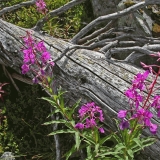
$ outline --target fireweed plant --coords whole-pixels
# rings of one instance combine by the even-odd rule
[[[132,82],[132,86],[124,93],[129,100],[129,104],[130,108],[127,110],[120,110],[118,113],[117,119],[115,119],[117,126],[117,132],[113,132],[108,135],[105,135],[105,130],[99,122],[104,122],[104,116],[101,108],[94,102],[90,102],[83,105],[79,108],[80,100],[74,105],[69,107],[65,106],[63,95],[64,93],[60,87],[56,95],[52,89],[53,82],[49,73],[49,68],[51,72],[54,65],[54,63],[49,52],[47,50],[43,41],[37,42],[32,36],[31,32],[27,32],[26,36],[23,39],[25,46],[22,51],[24,55],[23,57],[22,74],[26,74],[30,71],[36,75],[33,79],[33,83],[38,83],[42,84],[45,89],[49,92],[50,96],[41,98],[49,102],[54,109],[52,113],[50,113],[48,117],[52,116],[54,114],[60,114],[61,119],[57,120],[53,120],[49,122],[44,123],[44,125],[56,124],[60,124],[64,125],[63,129],[57,130],[49,134],[49,136],[59,134],[72,134],[75,140],[75,143],[72,147],[66,154],[61,156],[66,158],[66,160],[75,152],[79,153],[83,151],[86,157],[85,160],[130,160],[134,159],[134,155],[139,151],[152,144],[155,142],[155,138],[149,137],[145,138],[141,138],[143,129],[148,128],[152,134],[156,134],[158,126],[152,122],[153,115],[150,109],[155,108],[157,111],[157,116],[160,117],[160,96],[156,92],[159,88],[157,85],[157,80],[160,73],[160,66],[152,65],[148,66],[142,63],[143,67],[147,69],[144,73],[138,73]],[[39,12],[44,13],[47,11],[45,2],[42,0],[38,0],[36,3],[37,9]],[[152,75],[153,80],[151,84],[148,84],[147,78],[149,74]],[[114,145],[108,147],[106,144],[108,140],[114,141]],[[159,70],[157,73],[151,68],[157,66]],[[78,117],[73,117],[73,116],[78,108]],[[152,56],[156,56],[160,57],[160,51],[158,54]]]
[[[65,125],[64,129],[58,130],[51,133],[49,135],[61,134],[66,133],[73,134],[75,141],[74,146],[63,156],[67,159],[75,152],[79,152],[83,149],[86,154],[86,159],[94,160],[109,159],[122,160],[133,159],[135,153],[152,144],[155,142],[155,138],[141,138],[142,132],[144,128],[148,127],[152,134],[156,134],[158,126],[152,122],[151,120],[153,116],[149,108],[155,108],[157,111],[157,116],[160,117],[160,96],[155,93],[160,87],[156,86],[158,77],[160,73],[159,70],[157,74],[152,68],[152,66],[142,65],[146,68],[150,68],[143,73],[138,73],[132,82],[132,86],[124,93],[129,100],[129,104],[130,108],[127,110],[120,110],[118,113],[118,120],[115,120],[117,125],[118,131],[112,133],[108,135],[105,135],[105,130],[99,122],[104,122],[104,116],[101,108],[94,102],[90,102],[83,105],[79,108],[80,100],[74,105],[69,107],[65,106],[63,95],[64,93],[60,87],[57,94],[54,93],[51,87],[53,83],[49,74],[47,73],[49,72],[48,67],[52,71],[54,64],[50,54],[47,50],[43,41],[38,42],[33,38],[31,33],[27,32],[26,36],[23,39],[25,46],[22,51],[24,55],[23,57],[22,74],[25,74],[31,71],[36,74],[33,79],[33,83],[40,83],[48,91],[51,96],[47,98],[45,97],[42,98],[50,103],[54,108],[54,110],[48,117],[53,115],[51,114],[60,113],[62,118],[58,120],[53,120],[49,122],[44,123],[44,125],[56,124],[60,124]],[[109,140],[113,140],[115,144],[111,148],[104,144]],[[146,80],[150,73],[153,79],[152,83],[148,84]],[[75,111],[79,107],[78,113],[78,117],[74,118]]]

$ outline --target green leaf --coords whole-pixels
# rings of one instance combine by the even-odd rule
[[[107,152],[99,155],[102,157],[103,156],[110,156],[108,155],[112,156],[110,155],[116,156],[114,155],[119,154],[119,152]]]
[[[48,101],[52,106],[56,108],[56,104],[57,105],[53,99],[50,98],[52,97],[42,97],[41,99]],[[55,97],[57,95],[52,96]]]
[[[100,145],[103,145],[106,141],[111,139],[113,135],[111,134],[107,136],[106,136],[100,140]]]
[[[136,142],[136,143],[142,150],[142,144],[141,139],[137,138],[134,138],[133,141]]]
[[[143,148],[151,145],[156,142],[156,138],[149,137],[145,137],[147,138],[144,138],[140,141],[142,141],[142,144]]]
[[[61,130],[55,131],[47,135],[49,136],[56,135],[56,134],[69,133],[75,133],[75,131],[67,129],[68,130]]]
[[[121,130],[121,134],[123,142],[127,145],[130,138],[130,134],[128,134],[128,129],[123,129],[125,130]]]
[[[64,96],[62,95],[68,92],[66,91],[62,91],[61,86],[60,89],[59,88],[57,98],[64,98],[61,96]]]
[[[65,153],[63,157],[66,157],[66,160],[68,160],[68,159],[73,153],[77,151],[76,145],[75,145],[66,153]],[[80,146],[79,150],[84,149],[82,148],[86,148],[86,144],[84,144]]]
[[[95,143],[99,142],[100,136],[99,137],[99,132],[97,127],[95,127],[94,130],[94,135]]]
[[[58,96],[57,99],[59,100],[59,104],[61,107],[62,108],[66,107],[64,105],[64,101],[63,94],[67,92],[68,91],[62,92],[61,87],[58,92]]]
[[[77,131],[75,134],[75,142],[76,144],[75,145],[77,150],[78,150],[81,143],[80,137],[80,133]]]
[[[75,114],[75,109],[78,107],[81,100],[79,100],[71,107],[66,107],[65,109],[67,116],[68,114],[69,119],[73,119],[73,115]]]
[[[66,121],[65,126],[72,130],[73,130],[75,125],[75,121]]]
[[[125,144],[120,143],[115,146],[115,150],[116,152],[120,151],[125,148],[127,147],[123,145]]]
[[[71,114],[73,114],[74,113],[76,108],[79,106],[81,99],[80,99],[71,107],[72,109]]]
[[[94,145],[95,144],[94,141],[90,141],[85,139],[83,141],[90,145]]]
[[[112,148],[105,146],[100,146],[100,151],[101,153],[105,152],[105,153],[112,150],[114,148]]]
[[[61,111],[59,109],[55,109],[46,117],[48,118],[52,116],[53,114],[58,113]]]
[[[122,138],[121,140],[117,134],[114,134],[112,135],[113,137],[117,142],[117,143],[121,143],[122,142]]]
[[[95,146],[95,153],[97,154],[99,152],[99,148],[100,146],[101,145],[97,144]]]
[[[140,139],[141,143],[141,147],[138,145],[133,145],[132,147],[132,151],[135,153],[141,150],[145,147],[152,145],[154,142],[155,144],[156,138],[148,137]],[[136,142],[136,144],[137,144],[137,143]]]
[[[68,160],[71,155],[78,150],[76,150],[76,145],[75,145],[66,153],[65,153],[64,157],[66,157],[66,160]]]
[[[67,121],[62,119],[60,120],[54,120],[47,122],[46,122],[41,125],[45,125],[56,124],[63,123],[67,123]]]
[[[87,149],[87,158],[92,158],[91,146],[88,146]]]
[[[131,149],[127,149],[127,152],[129,156],[133,159],[134,157],[134,153]],[[130,158],[130,160],[131,160],[131,159]]]
[[[84,141],[85,141],[89,144],[95,144],[95,140],[94,142],[92,135],[85,135],[83,134]]]

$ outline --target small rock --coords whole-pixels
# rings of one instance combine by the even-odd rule
[[[0,160],[15,160],[14,156],[13,156],[12,152],[4,152],[2,156],[1,155]]]

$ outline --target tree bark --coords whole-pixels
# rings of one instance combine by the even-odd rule
[[[34,37],[38,40],[44,40],[45,44],[52,55],[53,59],[57,59],[57,58],[64,54],[61,58],[57,61],[55,66],[53,70],[53,73],[56,78],[56,82],[61,85],[63,89],[69,91],[66,96],[70,103],[74,103],[77,99],[82,98],[82,103],[90,101],[95,101],[98,105],[102,107],[105,114],[105,125],[108,130],[116,130],[113,119],[112,118],[116,117],[117,112],[121,109],[128,109],[128,102],[126,98],[123,93],[130,85],[132,79],[138,72],[142,72],[142,69],[138,68],[126,63],[114,60],[106,60],[105,56],[102,53],[84,49],[77,49],[73,47],[74,45],[59,39],[57,39],[47,35],[40,34],[32,30]],[[23,47],[23,43],[21,38],[26,34],[26,29],[18,27],[12,24],[6,22],[0,19],[0,64],[13,69],[17,73],[21,75],[22,56],[23,57],[21,49]],[[155,144],[150,147],[144,149],[141,153],[136,159],[142,159],[147,160],[150,156],[150,160],[156,160],[160,155],[159,148],[160,150],[160,143],[158,140]],[[150,135],[149,131],[145,129],[144,136]],[[30,79],[33,78],[33,72],[27,75]],[[65,55],[64,51],[72,47],[75,49],[69,50]],[[158,130],[157,138],[160,138],[160,130]],[[20,78],[25,80],[26,76],[23,76]],[[156,122],[159,120],[155,119],[153,120]],[[151,78],[148,79],[151,81]]]

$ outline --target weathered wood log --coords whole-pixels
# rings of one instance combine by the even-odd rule
[[[105,124],[107,128],[110,128],[110,130],[115,130],[115,125],[112,119],[120,109],[128,109],[128,101],[124,95],[124,91],[129,87],[132,79],[138,72],[142,72],[142,69],[133,66],[125,63],[114,60],[106,60],[105,56],[101,53],[93,51],[82,49],[78,49],[74,48],[76,49],[69,50],[62,58],[57,61],[55,66],[53,70],[53,73],[56,78],[56,82],[60,85],[66,90],[69,91],[67,97],[71,102],[81,97],[82,99],[82,103],[84,103],[91,100],[96,102],[100,106],[102,107],[105,114]],[[21,49],[24,45],[21,38],[26,34],[26,29],[18,27],[14,25],[1,20],[0,21],[0,64],[13,69],[17,73],[21,74],[21,69],[23,53],[22,53]],[[34,37],[38,40],[43,40],[47,48],[50,52],[53,58],[56,59],[62,55],[66,49],[75,46],[72,44],[52,37],[47,35],[40,34],[36,32],[32,31]],[[158,140],[155,144],[148,148],[145,148],[141,153],[136,159],[140,159],[145,160],[149,159],[152,160],[158,160],[160,156],[160,143]],[[144,137],[145,136],[151,135],[147,129],[144,133]],[[34,73],[29,73],[28,77],[32,78]],[[160,130],[158,130],[157,138],[160,138]],[[27,76],[22,76],[23,79]],[[155,120],[157,123],[158,121],[156,118]]]

